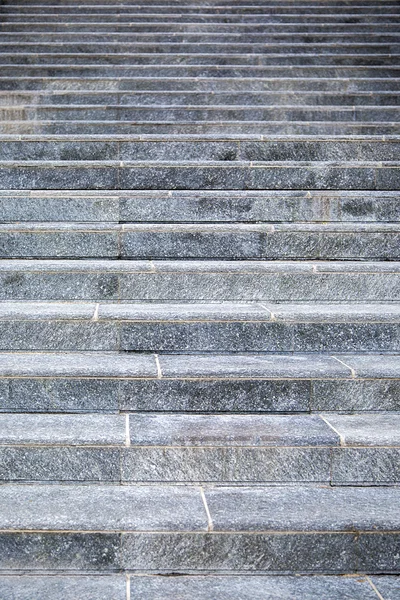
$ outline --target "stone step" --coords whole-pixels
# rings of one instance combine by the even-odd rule
[[[133,14],[138,15],[176,15],[179,19],[179,15],[189,15],[193,14],[216,15],[216,7],[202,4],[181,5],[153,3],[145,4],[124,4],[108,4],[94,5],[89,3],[79,4],[79,13],[76,5],[58,4],[50,4],[44,5],[40,3],[21,5],[2,5],[2,15],[28,15],[44,14],[49,15],[56,13],[61,15],[94,14],[98,15],[109,14],[115,16],[116,14],[125,15]],[[360,2],[341,6],[329,4],[318,5],[314,2],[298,4],[286,3],[279,5],[263,4],[259,5],[244,2],[234,5],[227,5],[221,4],[218,8],[218,14],[229,15],[302,15],[311,16],[324,15],[328,16],[339,15],[345,15],[349,17],[356,17],[362,15],[399,14],[399,8],[397,2],[387,3],[364,4]]]
[[[96,65],[96,68],[100,65],[192,65],[211,66],[215,65],[228,66],[253,66],[286,65],[292,67],[295,55],[296,65],[301,66],[308,65],[319,66],[323,65],[334,66],[395,66],[399,64],[399,55],[379,54],[321,54],[259,54],[254,52],[251,56],[235,53],[216,54],[208,53],[163,53],[159,54],[151,53],[78,53],[39,53],[26,52],[12,53],[0,51],[0,64],[8,66],[12,64],[17,65]]]
[[[399,416],[385,413],[369,415],[194,415],[146,414],[124,415],[40,415],[2,414],[0,430],[1,483],[125,483],[168,483],[287,484],[321,484],[339,487],[353,485],[365,486],[398,484],[400,479],[399,459],[400,455]]]
[[[231,135],[244,136],[258,134],[269,136],[323,136],[327,135],[342,136],[394,136],[400,134],[400,122],[378,122],[330,121],[326,122],[316,121],[312,122],[296,121],[209,121],[131,121],[109,121],[97,120],[91,121],[73,120],[57,121],[15,120],[13,121],[0,121],[0,135],[7,135],[76,135],[117,135],[121,136],[159,134],[171,136],[200,135]]]
[[[35,12],[21,14],[17,12],[11,13],[2,13],[0,23],[19,24],[36,23],[40,25],[53,23],[62,24],[78,25],[92,23],[96,25],[135,25],[139,23],[151,24],[170,24],[174,26],[179,24],[202,25],[220,23],[224,29],[226,25],[234,24],[240,27],[244,25],[265,23],[266,26],[286,24],[302,27],[309,22],[313,24],[330,26],[343,25],[360,26],[369,25],[384,26],[398,22],[400,16],[398,11],[386,13],[383,8],[382,12],[370,14],[366,13],[336,13],[316,14],[312,12],[299,14],[270,14],[260,11],[256,14],[240,13],[233,14],[225,11],[211,14],[204,13],[200,9],[194,13],[186,14],[160,13],[155,10],[151,13],[131,12],[127,13],[123,12],[107,14],[98,13],[94,10],[84,13],[77,12],[66,14]]]
[[[367,136],[354,138],[343,136],[277,136],[273,138],[260,135],[240,135],[168,136],[164,135],[133,136],[112,135],[106,136],[75,135],[70,136],[66,134],[62,136],[52,135],[45,136],[41,135],[22,136],[18,135],[4,135],[0,137],[0,159],[2,167],[7,168],[7,162],[38,161],[41,168],[43,161],[59,161],[149,161],[153,164],[157,161],[163,161],[160,165],[161,169],[165,162],[200,161],[199,166],[209,161],[238,164],[242,168],[244,161],[287,162],[307,161],[318,168],[321,162],[331,161],[347,161],[351,163],[350,168],[355,168],[359,160],[361,170],[365,161],[395,161],[399,156],[400,136]],[[137,109],[139,113],[146,111],[151,118],[153,112],[157,112],[158,108],[146,107]],[[206,109],[200,109],[206,119],[208,112],[218,117],[219,109]],[[96,115],[100,120],[102,108],[95,105],[87,109],[91,115],[98,109],[100,114]],[[377,113],[394,110],[391,106],[371,109]],[[359,109],[348,109],[355,117],[364,111],[364,107]],[[77,111],[78,109],[66,107],[66,111]],[[183,114],[193,109],[179,109]],[[133,110],[121,107],[121,112]],[[0,108],[0,114],[9,110]],[[164,108],[161,113],[168,114]],[[282,168],[289,167],[283,163]]]
[[[328,7],[330,11],[336,7],[340,8],[363,7],[374,7],[379,9],[381,7],[398,7],[398,3],[393,0],[383,0],[378,2],[375,0],[352,0],[324,1],[321,8],[321,3],[317,0],[304,1],[302,0],[295,2],[291,0],[280,2],[277,0],[270,1],[260,0],[217,0],[200,4],[196,1],[183,5],[187,8],[209,7],[214,12],[217,8],[226,7],[230,8],[241,7],[261,7],[273,10],[277,8],[280,12],[283,7],[290,10],[300,10],[305,7],[318,7],[325,11]],[[120,10],[121,4],[123,8],[130,7],[146,8],[152,11],[154,6],[167,8],[167,12],[171,7],[178,6],[179,10],[182,5],[181,0],[173,0],[166,2],[159,0],[135,0],[131,1],[121,0],[112,1],[108,0],[103,1],[100,5],[93,0],[85,0],[83,7],[95,5],[96,9],[99,7],[109,7]],[[47,5],[54,6],[54,0],[45,0],[38,2],[38,0],[19,0],[9,5],[13,11],[16,7],[31,10],[32,6],[46,7]],[[76,11],[76,2],[73,0],[64,0],[60,4],[61,7],[68,7],[73,6]]]
[[[132,412],[214,414],[223,413],[270,413],[349,412],[378,414],[382,411],[400,412],[400,355],[340,355],[280,354],[254,356],[244,355],[153,355],[97,352],[69,353],[9,353],[1,352],[0,357],[0,411],[11,413],[104,413]]]
[[[212,65],[208,66],[194,65],[138,65],[134,66],[116,65],[60,65],[1,65],[1,78],[14,77],[18,79],[30,77],[52,78],[50,79],[80,77],[84,82],[85,78],[112,77],[117,79],[121,77],[130,78],[141,77],[150,78],[187,78],[194,77],[210,78],[214,77],[247,79],[254,78],[278,78],[288,76],[288,69],[280,66],[224,66]],[[302,66],[292,65],[289,70],[293,79],[316,78],[328,79],[335,78],[377,78],[381,77],[389,79],[394,78],[400,78],[400,66],[393,66],[383,69],[379,66],[333,66],[329,65],[319,66]]]
[[[59,351],[108,351],[174,353],[182,354],[216,352],[266,353],[277,352],[400,352],[400,307],[392,304],[343,304],[326,305],[288,304],[281,305],[265,304],[150,304],[27,304],[0,303],[0,351],[24,351],[28,350]]]
[[[313,260],[400,260],[400,229],[397,223],[340,223],[322,224],[318,223],[238,224],[100,224],[60,223],[21,223],[0,225],[0,258],[95,258],[118,259],[200,259],[245,260],[259,259],[270,260],[294,259]]]
[[[181,261],[83,260],[11,260],[0,260],[0,299],[4,301],[27,300],[49,301],[56,300],[127,301],[136,302],[258,302],[391,302],[400,300],[400,263],[390,262],[349,262],[221,261]]]
[[[255,121],[260,122],[292,122],[310,121],[319,122],[347,122],[354,121],[361,122],[392,123],[400,121],[400,106],[359,106],[355,107],[331,106],[293,106],[289,104],[285,106],[211,106],[207,105],[194,107],[189,105],[175,106],[149,105],[141,106],[95,105],[54,105],[0,106],[0,121],[23,121],[27,120],[40,121],[94,121],[157,122],[161,121],[172,122],[205,122],[238,121],[242,123]],[[324,160],[324,154],[318,160]]]
[[[24,91],[39,90],[48,92],[59,91],[99,91],[103,90],[119,92],[136,91],[201,91],[210,93],[215,92],[263,91],[288,92],[336,92],[341,93],[376,92],[397,92],[400,88],[400,78],[387,78],[373,77],[367,78],[357,77],[350,80],[346,78],[323,78],[277,77],[271,78],[259,77],[235,78],[223,77],[181,77],[177,79],[170,77],[121,77],[117,79],[112,77],[96,77],[88,78],[66,76],[61,78],[23,77],[0,77],[0,90],[5,91],[19,90]]]
[[[202,491],[197,487],[145,486],[106,486],[8,485],[0,488],[2,509],[0,521],[1,529],[2,567],[6,572],[25,570],[40,572],[50,568],[53,572],[84,571],[108,573],[123,571],[170,573],[273,572],[319,573],[344,574],[349,572],[374,573],[396,573],[398,569],[394,555],[398,539],[399,517],[398,512],[399,490],[395,488],[365,488],[329,489],[321,487],[211,488]]]
[[[300,55],[324,57],[333,60],[336,55],[347,55],[355,57],[359,55],[398,55],[400,51],[400,43],[353,43],[349,41],[345,43],[322,43],[314,44],[310,52],[305,44],[297,43],[283,42],[275,44],[253,43],[215,43],[211,44],[183,42],[177,43],[165,43],[160,47],[156,47],[152,44],[133,41],[121,43],[115,42],[104,43],[83,41],[64,43],[27,41],[22,43],[17,40],[6,42],[0,41],[0,53],[8,54],[10,59],[19,60],[17,55],[32,54],[48,54],[56,59],[58,53],[64,56],[73,54],[77,57],[82,55],[99,54],[110,56],[141,54],[148,56],[156,55],[160,57],[171,54],[186,54],[192,56],[198,54],[205,54],[218,58],[218,55],[228,55],[233,58],[237,54],[246,56],[249,60],[253,59],[251,55],[256,54],[260,57],[291,55],[295,57]]]
[[[327,191],[323,192],[275,191],[238,191],[234,192],[197,190],[193,191],[121,191],[117,193],[111,190],[101,191],[86,190],[80,191],[24,191],[18,190],[0,191],[0,223],[21,222],[94,222],[121,222],[210,223],[311,222],[375,222],[400,222],[400,194],[396,192],[369,192]]]
[[[298,161],[247,161],[180,160],[175,161],[155,160],[118,161],[114,160],[12,161],[0,161],[0,188],[5,189],[111,189],[172,189],[195,190],[201,189],[240,190],[384,190],[392,191],[400,189],[400,163],[393,161],[326,161],[322,162]]]
[[[65,600],[75,600],[79,594],[89,600],[98,600],[99,595],[112,600],[174,600],[178,597],[182,600],[207,600],[211,597],[215,600],[225,600],[239,594],[242,600],[275,600],[279,595],[283,598],[301,598],[305,600],[313,600],[318,597],[343,598],[347,597],[353,600],[377,600],[376,589],[384,599],[393,598],[400,588],[400,577],[392,575],[367,577],[319,576],[218,575],[181,576],[133,575],[128,576],[122,575],[6,575],[0,576],[0,586],[5,600],[10,600],[17,596],[20,600],[30,600],[35,595],[53,600],[55,590]]]
[[[217,32],[163,32],[135,32],[134,40],[136,42],[153,44],[153,48],[158,49],[154,44],[189,43],[228,43],[233,44],[240,43],[277,44],[284,43],[308,45],[321,43],[328,44],[364,43],[371,44],[399,44],[399,36],[396,32],[375,33],[375,31],[329,32],[324,31],[311,33],[307,32],[275,33],[269,31],[263,33],[235,32],[220,32],[219,27]],[[84,43],[103,43],[103,47],[107,48],[109,43],[132,43],[132,33],[114,32],[106,32],[98,33],[86,31],[82,37],[82,32],[55,32],[35,31],[35,43],[42,43],[78,43],[84,38]],[[32,42],[32,33],[12,32],[8,30],[2,31],[2,42],[15,42],[19,43]]]

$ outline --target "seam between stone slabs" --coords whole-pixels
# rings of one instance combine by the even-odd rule
[[[126,600],[131,600],[131,594],[130,589],[131,591],[131,585],[130,576],[127,572],[125,576],[126,578]]]
[[[373,590],[376,594],[380,600],[384,600],[384,598],[380,593],[376,587],[373,582],[368,575],[365,575],[365,578],[368,583],[369,583]]]
[[[286,449],[291,450],[332,449],[334,450],[345,449],[337,444],[331,443],[326,444],[288,445],[283,444],[273,445],[257,445],[253,444],[227,445],[219,443],[208,445],[160,444],[142,444],[129,443],[129,449],[151,450],[154,449],[175,449],[207,450],[219,449],[234,450],[252,449],[253,451],[260,450],[279,450]],[[81,443],[77,444],[57,442],[36,442],[26,443],[20,441],[15,443],[11,442],[0,443],[0,448],[48,448],[105,449],[109,448],[124,451],[128,445],[124,442],[103,444],[97,443],[87,444]],[[386,445],[348,444],[344,448],[367,449],[376,449],[374,450],[388,449],[399,450],[400,444],[394,445]],[[281,416],[291,416],[294,414],[289,413]],[[254,415],[251,413],[244,413],[250,417]],[[270,416],[280,416],[280,414],[275,413]],[[88,414],[86,413],[71,413],[74,414]],[[166,413],[170,415],[175,413]],[[14,414],[22,414],[20,413],[11,413]],[[165,413],[158,413],[161,415]]]
[[[208,527],[207,531],[212,533],[213,529],[213,524],[210,512],[206,498],[203,487],[200,487],[200,492],[202,500],[207,517]]]
[[[344,436],[342,436],[338,430],[333,427],[325,417],[321,414],[318,415],[339,437],[339,442],[340,446],[345,446],[345,440]]]
[[[154,354],[155,364],[156,362],[157,374],[157,379],[161,379],[163,378],[162,373],[160,362],[158,354]]]
[[[299,535],[310,536],[323,534],[326,535],[335,535],[352,536],[355,542],[359,540],[360,535],[370,535],[379,536],[384,534],[395,535],[399,536],[399,530],[383,530],[365,529],[341,530],[336,529],[330,530],[321,529],[311,530],[266,530],[262,529],[256,530],[215,530],[211,531],[203,530],[193,530],[189,529],[181,530],[169,530],[111,529],[106,529],[102,530],[96,529],[26,529],[19,528],[15,529],[0,529],[0,534],[18,534],[22,533],[31,534],[56,534],[60,535],[67,534],[75,534],[90,535],[94,534],[138,535],[184,535],[211,536],[215,537],[223,535],[236,536],[240,536],[244,535],[249,536],[265,535],[282,536]]]
[[[98,302],[95,307],[94,312],[92,319],[92,321],[98,321],[99,319],[99,311],[100,305]]]
[[[344,366],[350,370],[352,379],[353,378],[356,378],[356,371],[351,367],[347,364],[345,363],[337,357],[336,356],[332,356],[330,357],[337,361]]]

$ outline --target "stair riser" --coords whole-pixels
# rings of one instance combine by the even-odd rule
[[[58,139],[37,141],[0,139],[0,161],[159,161],[223,161],[228,163],[238,161],[305,161],[314,162],[331,161],[397,161],[400,156],[400,139],[394,139],[384,142],[378,139],[362,140],[355,141],[350,139],[304,140],[234,140],[224,139],[197,139],[181,141],[163,138],[156,140],[115,140],[105,139],[84,141],[78,139],[62,141]]]
[[[3,162],[0,172],[0,188],[5,190],[10,189],[34,189],[39,190],[54,189],[133,190],[159,189],[204,190],[218,189],[223,190],[400,190],[400,169],[387,163],[382,166],[367,165],[352,166],[327,164],[320,166],[310,163],[306,166],[289,165],[273,166],[270,162],[251,167],[249,162],[226,166],[207,165],[158,166],[154,163],[147,164],[144,162],[136,166],[101,166],[64,166],[54,163],[54,167],[16,166],[6,166]]]
[[[0,222],[9,223],[15,221],[67,222],[71,221],[92,222],[175,222],[179,223],[238,222],[393,222],[400,221],[400,197],[390,195],[369,193],[339,194],[318,194],[308,197],[304,193],[282,194],[272,192],[258,193],[246,192],[242,195],[220,192],[210,193],[194,191],[192,195],[178,192],[153,194],[140,193],[120,196],[113,194],[103,196],[99,193],[91,196],[58,193],[41,195],[20,192],[18,195],[13,192],[0,194]]]
[[[137,12],[125,14],[110,14],[104,15],[95,13],[81,13],[57,14],[32,13],[18,14],[2,13],[1,23],[13,25],[42,24],[59,24],[78,25],[92,23],[97,26],[111,25],[128,25],[143,24],[150,25],[164,23],[175,27],[182,24],[198,25],[219,24],[224,28],[228,25],[234,24],[240,27],[254,24],[255,30],[258,31],[258,24],[263,23],[267,26],[282,24],[303,27],[307,20],[317,25],[324,24],[331,26],[342,25],[353,26],[376,25],[377,27],[398,22],[400,18],[398,12],[385,14],[384,9],[378,14],[333,14],[329,13],[324,15],[310,13],[302,15],[295,14],[287,15],[276,14],[272,15],[263,13],[255,14],[231,14],[224,11],[217,15],[204,14],[201,10],[193,14],[179,14],[157,13],[156,9],[153,13],[141,14]]]
[[[147,379],[79,378],[72,376],[68,378],[56,377],[35,377],[13,378],[1,377],[0,382],[1,411],[20,413],[116,413],[120,410],[138,412],[219,413],[308,413],[312,411],[343,411],[360,413],[364,411],[400,411],[400,381],[396,379],[314,379],[225,379]]]
[[[334,448],[314,447],[234,448],[212,447],[205,448],[185,447],[134,447],[127,449],[93,447],[89,448],[55,447],[2,446],[0,450],[1,469],[0,481],[4,483],[49,482],[79,483],[197,483],[261,484],[316,483],[337,486],[398,484],[400,480],[400,448]]]
[[[74,272],[58,273],[49,268],[49,272],[29,272],[17,268],[0,274],[0,300],[81,300],[114,301],[120,299],[124,301],[175,301],[180,302],[211,301],[274,301],[278,302],[299,301],[398,301],[400,297],[400,275],[396,273],[306,273],[302,274],[290,273],[272,274],[254,273],[190,272],[130,273],[112,273]]]
[[[334,109],[330,107],[314,109],[297,107],[293,108],[235,108],[231,109],[222,107],[206,108],[184,107],[177,108],[147,107],[125,107],[118,106],[105,108],[96,105],[92,107],[20,107],[0,108],[0,120],[5,121],[64,121],[68,120],[95,121],[146,121],[189,122],[238,121],[242,122],[265,121],[276,121],[280,122],[289,121],[344,122],[358,121],[363,122],[391,123],[400,121],[400,108],[392,107],[339,107]]]
[[[290,3],[279,5],[243,2],[238,4],[225,4],[221,2],[219,6],[219,14],[228,15],[242,15],[246,16],[257,15],[308,15],[315,16],[319,15],[356,17],[362,15],[399,14],[399,7],[395,2],[374,4],[355,2],[351,4],[345,3],[341,6],[330,3],[318,4],[309,1],[305,5]],[[129,15],[174,15],[178,18],[182,15],[215,15],[215,8],[200,4],[176,6],[172,3],[164,4],[155,2],[143,4],[137,3],[128,4],[116,2],[114,5],[105,3],[97,5],[87,2],[79,7],[79,14],[90,15],[94,14],[99,15],[105,14],[115,16],[116,12],[122,16]],[[77,15],[78,11],[76,5],[68,6],[67,2],[61,5],[38,3],[25,4],[2,5],[2,12],[3,16],[32,15],[43,15],[47,17],[52,14],[63,15]]]
[[[0,322],[0,351],[18,351],[29,350],[52,351],[120,351],[170,353],[242,352],[400,352],[400,323],[298,323],[297,324],[244,322],[214,323],[210,322],[190,323],[156,323],[104,322],[96,323],[84,321],[75,322],[51,321],[34,322],[28,321]]]
[[[2,571],[58,571],[111,572],[130,571],[172,573],[195,572],[208,573],[235,572],[302,573],[329,573],[346,574],[352,572],[379,573],[396,573],[398,569],[393,559],[399,543],[399,534],[395,532],[380,533],[376,532],[342,532],[256,533],[252,532],[233,533],[180,533],[70,533],[58,532],[30,533],[10,532],[0,534],[0,547],[3,558]],[[379,563],[375,560],[379,554]]]

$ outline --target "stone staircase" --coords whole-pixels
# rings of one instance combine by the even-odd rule
[[[400,106],[400,4],[393,0],[123,0],[2,0],[0,14],[0,444],[0,600],[400,600],[400,367]]]

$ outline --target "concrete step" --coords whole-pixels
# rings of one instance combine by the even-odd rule
[[[301,161],[247,161],[180,160],[174,161],[153,160],[119,161],[113,160],[39,161],[0,161],[0,188],[5,189],[116,189],[134,189],[138,190],[157,189],[209,190],[213,189],[230,190],[383,190],[393,191],[400,189],[400,163],[393,161],[324,161],[319,162]]]
[[[111,190],[101,191],[86,190],[80,191],[42,191],[0,190],[0,223],[21,222],[85,222],[92,223],[101,222],[204,223],[311,222],[368,222],[375,223],[400,221],[400,194],[396,192],[370,192],[326,191],[322,192],[276,191],[199,191],[122,191],[116,192]]]
[[[239,121],[243,123],[255,121],[259,122],[312,121],[325,123],[330,121],[341,122],[348,122],[353,121],[362,122],[391,123],[400,121],[400,107],[396,106],[319,106],[274,106],[199,106],[195,107],[186,105],[176,106],[149,105],[141,106],[95,105],[54,105],[0,106],[0,121],[64,121],[68,120],[95,121],[158,122],[162,121],[171,122],[192,122]]]
[[[215,352],[267,353],[276,352],[400,352],[400,308],[392,304],[354,304],[314,305],[232,304],[113,304],[27,304],[19,303],[0,303],[0,351],[24,351],[28,350],[59,351],[108,351],[174,353],[183,354]]]
[[[53,572],[86,571],[109,573],[121,570],[166,573],[205,572],[219,573],[229,571],[286,573],[290,571],[298,573],[395,573],[398,565],[393,557],[398,537],[398,514],[399,490],[395,488],[365,488],[329,489],[321,487],[211,488],[203,492],[197,487],[145,486],[34,486],[11,485],[0,487],[0,497],[3,508],[0,522],[2,531],[3,569],[10,571],[26,570],[41,571],[51,568]]]
[[[323,412],[378,413],[382,411],[400,412],[400,355],[344,355],[276,354],[255,356],[243,355],[153,355],[100,352],[69,353],[1,352],[0,357],[0,411],[11,413],[116,413],[120,412],[218,414],[253,413],[266,414]]]
[[[307,223],[247,224],[97,224],[59,223],[25,223],[0,225],[0,258],[96,258],[119,259],[200,259],[245,260],[257,259],[272,260],[296,259],[309,260],[400,260],[400,228],[398,224],[386,223],[351,223],[311,224]]]
[[[396,161],[399,156],[400,136],[368,136],[353,138],[346,136],[282,136],[268,137],[260,135],[221,135],[187,136],[148,135],[134,136],[110,135],[106,136],[86,135],[51,135],[33,135],[29,136],[7,135],[0,136],[0,160],[4,161],[1,167],[6,167],[8,161],[41,161],[38,166],[44,161],[94,161],[148,161],[152,162],[161,161],[160,167],[165,166],[165,162],[199,161],[199,165],[208,161],[238,164],[239,168],[244,161],[285,162],[310,161],[316,168],[324,161],[349,161],[353,169],[359,160],[361,169],[364,161]],[[145,109],[150,117],[158,109],[149,107]],[[87,110],[92,114],[99,107],[95,105]],[[389,107],[373,109],[379,113]],[[351,109],[355,117],[359,109]],[[215,120],[219,113],[216,108]]]
[[[387,302],[398,301],[400,297],[400,263],[390,262],[337,261],[333,262],[237,261],[181,261],[83,260],[25,260],[12,259],[0,261],[0,299],[4,301],[27,300],[49,301],[58,300],[122,301],[141,302],[258,302]]]
[[[400,453],[399,416],[383,413],[378,415],[194,415],[146,414],[124,415],[39,415],[3,414],[0,427],[1,459],[0,482],[5,483],[157,483],[201,483],[258,485],[263,484],[321,484],[339,487],[354,485],[362,486],[398,484],[400,479],[399,460]]]
[[[237,53],[214,54],[210,53],[163,53],[159,54],[151,53],[71,53],[33,53],[28,51],[16,53],[0,52],[0,65],[96,65],[133,65],[192,65],[211,66],[215,65],[228,66],[253,66],[286,65],[292,67],[295,55],[296,65],[329,66],[396,66],[399,62],[399,55],[373,54],[294,54],[259,54],[254,52],[251,56]]]
[[[22,600],[30,600],[33,594],[53,600],[55,590],[66,600],[74,600],[79,593],[89,600],[97,600],[100,594],[107,598],[114,600],[172,600],[178,597],[182,600],[207,600],[211,597],[216,600],[224,600],[239,593],[242,600],[276,600],[280,593],[282,598],[295,597],[310,600],[321,596],[341,598],[349,597],[355,600],[377,600],[376,589],[383,598],[389,598],[396,594],[400,585],[399,576],[348,577],[338,576],[313,576],[209,575],[168,577],[153,575],[133,575],[128,576],[122,575],[57,575],[53,576],[39,575],[8,575],[0,576],[0,584],[5,600],[9,600],[16,595]]]

